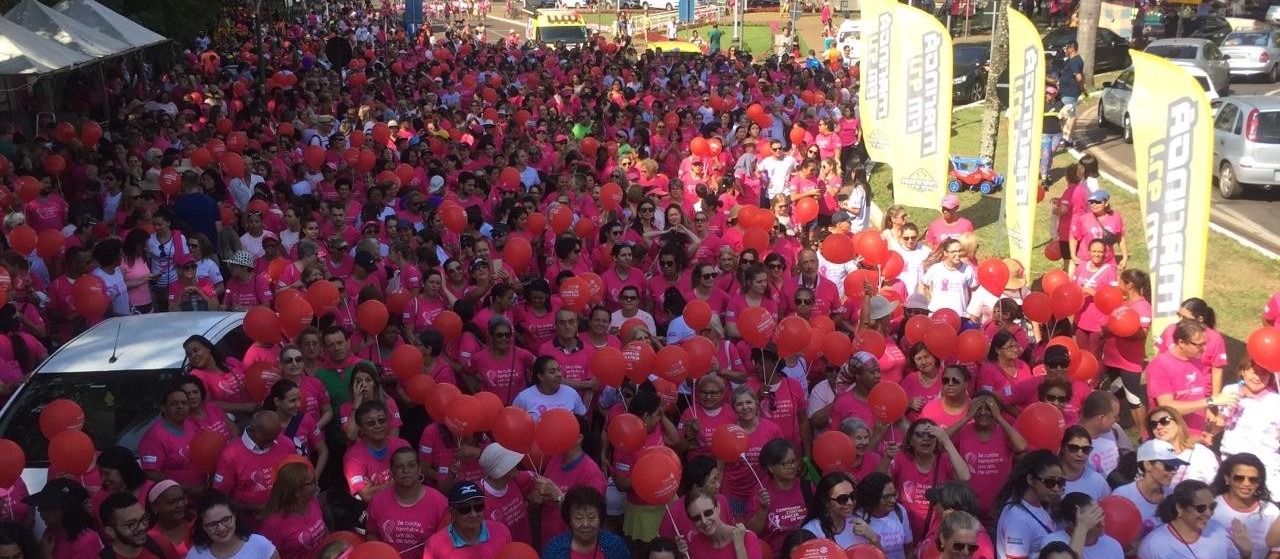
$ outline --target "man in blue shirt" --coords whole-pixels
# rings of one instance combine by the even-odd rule
[[[1083,75],[1084,67],[1082,59],[1078,53],[1078,42],[1072,41],[1063,46],[1066,61],[1056,80],[1062,105],[1061,115],[1063,122],[1063,141],[1069,145],[1073,143],[1072,137],[1076,116],[1076,108],[1079,98],[1083,95],[1084,89]]]

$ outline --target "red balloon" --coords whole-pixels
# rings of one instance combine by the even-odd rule
[[[704,158],[710,156],[710,146],[706,139],[701,137],[696,137],[691,140],[690,147],[691,152],[695,157]]]
[[[612,347],[604,347],[595,351],[591,356],[589,363],[590,368],[601,382],[609,386],[620,387],[626,377],[627,363],[622,351]]]
[[[553,232],[557,235],[561,235],[570,229],[573,224],[573,212],[568,206],[560,205],[553,210],[550,217],[550,223]]]
[[[1280,372],[1280,328],[1268,327],[1263,327],[1254,331],[1247,340],[1247,352],[1252,361],[1257,365],[1271,372]]]
[[[639,451],[642,447],[648,434],[643,419],[631,413],[623,413],[609,422],[608,433],[610,444],[615,447],[620,448],[633,453]]]
[[[945,324],[951,327],[954,332],[958,332],[962,325],[962,321],[958,313],[952,309],[948,308],[943,308],[934,312],[931,317],[934,322]]]
[[[533,212],[528,214],[526,221],[526,230],[531,234],[535,236],[541,235],[545,229],[547,224],[547,219],[541,212]]]
[[[72,142],[75,138],[76,134],[75,126],[68,122],[59,122],[56,126],[54,133],[54,136],[57,141],[64,144]]]
[[[813,337],[812,327],[803,319],[797,316],[790,316],[780,321],[778,325],[775,341],[779,355],[784,358],[800,353],[806,349]]]
[[[362,172],[368,173],[375,167],[377,157],[375,153],[368,149],[361,149],[358,156],[356,167]]]
[[[409,185],[414,179],[415,170],[412,166],[402,163],[396,167],[395,174],[400,181],[401,185]]]
[[[1104,516],[1104,530],[1106,534],[1114,539],[1123,547],[1128,547],[1141,533],[1143,523],[1140,511],[1134,503],[1123,497],[1116,495],[1110,495],[1098,500],[1098,505],[1102,508]]]
[[[833,234],[824,239],[821,244],[819,250],[822,256],[828,261],[834,264],[843,264],[852,260],[854,256],[854,248],[852,240],[848,235],[838,234]]]
[[[95,449],[91,438],[82,431],[64,431],[51,439],[48,446],[48,453],[51,467],[65,473],[78,476],[88,473],[91,468],[95,455]]]
[[[341,295],[336,286],[328,280],[320,280],[313,283],[307,287],[304,296],[311,304],[314,310],[320,314],[326,314],[333,311],[338,305]]]
[[[925,335],[924,342],[929,351],[940,359],[948,360],[956,355],[957,336],[955,330],[950,325],[943,323],[935,323],[930,326]]]
[[[861,255],[866,263],[875,266],[881,266],[886,262],[890,251],[884,238],[876,230],[864,230],[855,237],[855,247],[858,254]]]
[[[531,545],[521,542],[512,542],[503,546],[498,552],[495,559],[538,559],[537,551]]]
[[[372,138],[375,143],[381,145],[386,145],[390,137],[390,133],[389,126],[384,122],[375,123],[371,131]]]
[[[101,126],[95,121],[87,121],[81,126],[80,137],[82,144],[91,148],[97,146],[101,138],[103,132]]]
[[[851,437],[838,430],[829,430],[816,438],[813,443],[813,460],[815,465],[824,472],[841,471],[852,471],[856,457],[856,449]]]
[[[847,559],[845,552],[833,541],[826,539],[813,539],[805,542],[793,549],[789,559]]]
[[[835,331],[835,325],[833,320],[829,316],[820,314],[811,316],[810,323],[816,333],[825,334]]]
[[[848,336],[842,332],[828,332],[822,335],[821,351],[829,364],[836,366],[842,365],[848,361],[853,352],[852,344]]]
[[[74,401],[67,399],[56,399],[44,405],[39,416],[38,423],[41,431],[48,440],[65,431],[78,431],[83,428],[85,421],[85,415],[81,407]]]
[[[666,381],[676,384],[681,384],[689,375],[689,357],[687,351],[679,345],[667,345],[657,352],[654,359],[653,372]]]
[[[245,314],[243,327],[246,334],[252,340],[260,344],[267,345],[278,343],[282,337],[280,320],[277,314],[269,308],[264,306],[257,306],[252,308]]]
[[[392,353],[390,359],[390,368],[395,375],[403,380],[410,378],[421,373],[425,363],[425,357],[421,349],[416,346],[406,344],[395,348]]]
[[[231,152],[237,154],[241,154],[248,143],[248,138],[243,132],[236,132],[231,134],[230,134],[225,142],[226,148]]]
[[[371,335],[377,335],[385,329],[389,320],[389,312],[386,306],[382,301],[374,300],[369,300],[360,304],[357,309],[357,323],[363,331]]]
[[[696,332],[701,330],[709,325],[712,314],[709,304],[699,299],[695,299],[687,303],[683,311],[683,316],[688,327]]]
[[[902,417],[906,410],[908,401],[906,391],[898,384],[886,382],[882,382],[875,385],[868,394],[868,403],[872,410],[873,415],[880,421],[887,424],[892,424]]]
[[[613,211],[618,209],[621,205],[623,198],[623,193],[621,187],[616,183],[611,182],[603,185],[600,192],[600,202],[603,208],[607,211]]]
[[[460,336],[463,326],[461,319],[454,311],[448,310],[438,313],[431,326],[438,330],[447,342],[451,342],[455,340]]]
[[[1107,318],[1106,325],[1109,332],[1116,337],[1125,338],[1131,337],[1138,333],[1141,327],[1140,317],[1137,312],[1127,306],[1121,306],[1110,313]],[[1258,362],[1257,357],[1253,361]],[[1252,357],[1252,350],[1250,354]]]
[[[698,379],[708,373],[713,362],[715,351],[714,343],[704,336],[696,335],[681,342],[688,356],[688,371],[690,379]]]
[[[631,480],[634,492],[643,501],[652,505],[662,505],[668,503],[675,495],[680,483],[681,473],[677,462],[673,462],[667,457],[660,454],[647,454],[638,458],[633,466]]]
[[[532,256],[532,248],[530,244],[526,239],[519,237],[510,237],[503,250],[503,257],[506,263],[518,274],[523,273],[529,266]]]
[[[60,256],[65,245],[66,239],[58,229],[47,229],[38,233],[36,252],[41,258],[50,259]]]
[[[806,136],[806,132],[804,128],[798,125],[794,125],[788,134],[792,144],[798,144],[804,141]]]
[[[890,251],[884,263],[881,267],[881,275],[886,279],[895,279],[901,274],[905,267],[905,263],[901,254],[895,251]],[[902,309],[902,305],[899,305],[898,309]]]
[[[1070,378],[1073,380],[1087,383],[1093,380],[1099,370],[1099,363],[1096,356],[1092,353],[1083,351],[1079,353],[1078,358],[1070,363],[1068,373]]]
[[[354,130],[348,137],[348,145],[352,148],[359,148],[363,146],[366,140],[366,136],[362,130]]]
[[[1036,402],[1027,407],[1016,419],[1014,426],[1027,441],[1031,451],[1041,449],[1055,451],[1059,449],[1062,436],[1066,428],[1062,413],[1056,406],[1043,402]]]
[[[0,439],[0,487],[12,487],[20,477],[25,467],[25,454],[21,447],[13,441],[8,439]]]
[[[1054,316],[1060,319],[1072,317],[1081,310],[1084,302],[1084,295],[1082,290],[1074,284],[1064,284],[1056,287],[1050,294]]]
[[[404,380],[404,390],[412,402],[421,404],[425,404],[436,387],[438,383],[432,378],[426,375],[413,375]]]
[[[769,246],[769,233],[767,228],[750,227],[743,233],[742,242],[743,249],[752,249],[759,253],[765,252]]]
[[[708,144],[711,156],[714,157],[719,155],[723,150],[723,141],[718,138],[713,138],[708,140]]]
[[[443,421],[446,416],[446,409],[449,403],[455,398],[461,395],[461,392],[456,385],[447,383],[438,383],[427,397],[425,402],[429,415],[434,419]]]
[[[749,440],[748,435],[742,427],[732,423],[719,425],[713,433],[710,443],[712,454],[718,459],[727,463],[734,463],[740,460],[742,455],[749,449]]]
[[[560,285],[559,293],[561,301],[564,307],[576,313],[581,313],[589,305],[591,297],[585,281],[578,277],[570,277],[562,281]]]
[[[816,218],[819,212],[819,206],[816,200],[812,197],[806,197],[797,201],[794,206],[793,214],[797,222],[801,224],[807,223]]]
[[[207,168],[213,160],[213,154],[209,149],[202,147],[193,150],[190,156],[190,162],[192,167],[199,169]]]
[[[228,178],[243,178],[245,174],[246,168],[245,162],[242,156],[236,153],[229,153],[224,155],[220,159],[220,163],[224,171]]]
[[[27,255],[36,250],[39,244],[39,236],[33,228],[26,224],[22,223],[15,226],[9,231],[9,242],[11,247],[16,251],[23,255]]]
[[[282,378],[276,361],[257,361],[248,367],[245,373],[245,388],[253,402],[263,402],[269,394],[272,386]]]
[[[304,162],[313,170],[319,169],[325,162],[326,152],[322,146],[316,145],[310,145],[304,151]]]
[[[26,202],[30,202],[39,197],[42,186],[39,180],[34,177],[28,176],[22,176],[15,179],[16,186],[15,192],[19,198]]]
[[[603,280],[599,275],[592,272],[588,272],[579,275],[578,279],[582,280],[586,286],[590,297],[589,300],[591,304],[600,304],[604,299],[605,288]],[[589,220],[581,220],[579,224],[585,223],[590,224]]]
[[[989,342],[980,330],[966,330],[958,335],[956,339],[956,358],[959,363],[977,363],[986,358],[989,347]]]
[[[197,469],[206,474],[214,473],[220,457],[227,444],[227,440],[225,436],[214,431],[203,430],[196,434],[189,446],[188,454],[191,462]]]
[[[407,306],[413,299],[413,295],[408,291],[404,289],[395,289],[390,291],[386,295],[386,304],[390,312],[394,314],[403,314]]]
[[[880,548],[868,543],[863,543],[852,546],[846,549],[845,552],[847,559],[886,559],[886,555]]]
[[[1045,258],[1051,261],[1059,261],[1063,259],[1063,255],[1061,251],[1061,247],[1058,241],[1051,241],[1046,244],[1043,251]]]
[[[399,559],[400,555],[391,545],[381,541],[367,541],[354,547],[351,554],[350,559]]]
[[[353,548],[365,541],[362,537],[355,533],[350,531],[336,531],[328,534],[322,541],[321,549],[334,541],[340,541]]]
[[[1046,272],[1041,279],[1041,291],[1047,294],[1053,294],[1057,287],[1072,283],[1069,275],[1064,271],[1059,269]]]
[[[66,169],[66,159],[59,155],[48,155],[43,158],[42,162],[47,172],[53,176],[61,176]]]
[[[513,189],[522,184],[519,170],[514,167],[507,166],[500,172],[499,180],[500,184],[505,186],[509,189]]]
[[[505,407],[496,417],[493,422],[493,434],[498,443],[511,450],[522,453],[528,453],[533,444],[535,428],[535,424],[529,413],[523,409],[512,407]]]
[[[562,408],[556,408],[544,412],[537,423],[534,432],[534,441],[543,452],[548,455],[563,454],[575,445],[581,435],[577,418],[569,411]]]
[[[656,355],[650,344],[643,341],[634,341],[625,345],[622,350],[622,354],[625,364],[624,370],[626,377],[637,383],[643,382],[653,370],[653,362]]]
[[[105,282],[96,276],[86,275],[78,279],[72,288],[72,300],[74,309],[83,316],[96,319],[102,317],[110,304],[110,300],[106,294]]]
[[[159,184],[162,191],[166,196],[172,196],[177,193],[181,186],[181,174],[176,168],[170,167],[166,167],[161,172],[159,179]]]
[[[909,344],[914,344],[923,341],[930,328],[935,323],[928,316],[922,315],[917,315],[907,319],[904,328],[904,336]]]
[[[988,258],[979,264],[977,272],[979,284],[989,292],[998,297],[1004,293],[1010,276],[1010,272],[1008,266],[1000,258]]]
[[[460,437],[469,436],[479,431],[484,427],[485,420],[482,409],[473,395],[463,394],[453,398],[445,407],[445,425],[456,435]]]
[[[772,314],[766,309],[762,307],[748,307],[739,314],[738,321],[738,328],[741,338],[749,343],[752,347],[762,348],[772,339],[776,327],[776,323]]]
[[[444,204],[441,209],[441,217],[446,227],[452,232],[456,234],[461,234],[466,230],[467,224],[467,218],[464,209],[455,204]]]
[[[1104,285],[1097,288],[1093,297],[1093,302],[1098,309],[1105,314],[1109,314],[1124,304],[1124,297],[1119,287],[1112,285]]]
[[[878,358],[883,356],[887,346],[887,343],[883,335],[874,330],[868,329],[864,329],[858,333],[854,340],[854,344],[857,350],[867,352]]]
[[[1024,315],[1029,319],[1035,322],[1046,323],[1052,319],[1053,310],[1051,301],[1049,295],[1041,292],[1032,292],[1024,297],[1022,306]]]

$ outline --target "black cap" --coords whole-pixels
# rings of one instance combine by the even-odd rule
[[[472,500],[484,498],[484,494],[476,484],[471,482],[460,482],[452,486],[447,496],[449,505],[451,506],[461,504]]]
[[[67,509],[82,505],[89,497],[87,490],[74,480],[63,478],[56,478],[47,482],[43,489],[22,499],[24,503],[38,508],[61,509]]]
[[[1069,365],[1071,360],[1069,349],[1062,345],[1053,345],[1046,348],[1043,361],[1047,365]]]

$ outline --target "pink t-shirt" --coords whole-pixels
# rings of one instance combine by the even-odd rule
[[[227,418],[227,413],[211,401],[206,401],[202,403],[201,410],[203,413],[203,417],[198,417],[193,413],[189,418],[197,427],[201,431],[212,431],[221,434],[229,441],[236,437]]]
[[[374,496],[369,505],[366,527],[369,532],[396,549],[404,559],[417,559],[422,555],[419,550],[423,543],[439,530],[442,522],[447,522],[449,515],[447,499],[438,491],[430,487],[424,487],[424,494],[418,501],[411,505],[402,504],[397,498],[394,490],[389,489]]]
[[[1224,367],[1229,363],[1224,339],[1222,335],[1214,329],[1205,327],[1206,344],[1201,355],[1201,361],[1204,369],[1207,373],[1211,373],[1212,368],[1219,368]],[[1166,351],[1174,345],[1173,338],[1176,324],[1169,324],[1156,341],[1156,349],[1160,352]]]
[[[1271,322],[1274,327],[1280,328],[1280,292],[1275,293],[1264,307],[1263,316],[1264,321]]]
[[[1137,373],[1143,370],[1143,363],[1145,359],[1146,337],[1141,331],[1130,338],[1120,338],[1113,336],[1108,336],[1104,339],[1102,364],[1107,367],[1119,369],[1126,372]],[[1149,302],[1144,299],[1138,299],[1126,304],[1138,314],[1141,328],[1148,329],[1152,326],[1152,310]]]
[[[958,413],[954,414],[948,413],[943,406],[943,400],[940,398],[926,404],[919,415],[919,419],[929,419],[934,421],[944,428],[947,428],[956,423],[965,419],[968,412],[969,404],[967,403]]]
[[[893,343],[889,343],[881,356],[877,358],[881,372],[881,378],[880,382],[887,382],[896,384],[900,384],[905,373],[907,362],[906,356],[898,346]]]
[[[527,305],[516,305],[514,310],[515,318],[514,324],[518,325],[519,330],[525,333],[530,342],[530,347],[538,347],[556,336],[555,317],[556,313],[554,308],[546,311],[538,311],[531,308]]]
[[[317,423],[323,414],[324,410],[329,409],[331,402],[330,396],[322,381],[312,375],[302,374],[299,385],[302,398],[301,410]]]
[[[182,433],[176,433],[168,427],[164,420],[158,418],[144,434],[138,445],[138,455],[143,470],[159,472],[183,485],[203,485],[207,476],[189,461],[189,448],[199,430],[197,426],[189,420],[184,423]]]
[[[935,400],[941,397],[942,382],[940,376],[935,375],[931,386],[926,387],[923,383],[919,372],[914,372],[907,375],[900,384],[906,393],[909,401],[921,397],[926,405]]]
[[[1067,186],[1063,193],[1058,199],[1058,208],[1064,211],[1058,216],[1057,237],[1060,241],[1065,242],[1070,238],[1072,223],[1082,215],[1089,210],[1087,200],[1089,192],[1084,183],[1074,183]]]
[[[684,505],[686,496],[682,496],[666,507],[672,512],[671,516],[664,514],[659,530],[660,536],[674,539],[678,535],[685,535],[694,530],[694,525],[689,519],[687,514],[682,514],[686,509]],[[722,494],[717,494],[716,498],[719,505],[720,519],[731,525],[735,523],[728,499]]]
[[[191,374],[201,380],[205,387],[209,400],[214,402],[237,403],[249,403],[247,390],[244,386],[243,372],[239,368],[227,363],[229,372],[223,373],[201,369],[192,369]]]
[[[1168,352],[1163,352],[1154,357],[1146,368],[1147,388],[1149,400],[1148,407],[1156,407],[1159,396],[1172,395],[1176,401],[1190,402],[1203,401],[1211,393],[1211,377],[1204,370],[1199,361],[1187,361],[1179,359]],[[1205,410],[1182,414],[1188,429],[1194,435],[1198,435],[1204,428],[1206,417]]]
[[[977,494],[981,512],[985,518],[994,518],[993,509],[996,496],[1011,470],[1013,462],[1010,458],[1014,453],[1008,437],[997,424],[986,441],[981,440],[974,423],[970,422],[959,430],[952,438],[957,450],[968,465],[971,475],[968,484]]]
[[[1078,245],[1076,257],[1082,262],[1089,262],[1089,246],[1093,240],[1103,238],[1107,231],[1121,237],[1124,233],[1124,222],[1120,214],[1112,212],[1099,216],[1094,216],[1091,211],[1085,211],[1072,219],[1070,227],[1070,237],[1077,241]],[[1114,249],[1109,245],[1105,245],[1104,263],[1116,264]]]
[[[875,425],[875,417],[868,402],[855,395],[853,390],[847,390],[836,397],[831,406],[829,429],[837,430],[845,418],[856,417],[864,421],[869,427]]]
[[[244,281],[235,276],[230,276],[226,279],[225,286],[226,291],[223,296],[223,305],[229,309],[245,309],[260,305],[268,305],[272,304],[274,297],[269,281],[263,274],[254,274],[250,280]]]
[[[783,438],[782,430],[773,422],[764,418],[760,418],[756,430],[748,434],[748,447],[745,453],[745,458],[725,465],[724,476],[722,491],[726,496],[747,499],[760,488],[751,470],[755,470],[757,475],[760,475],[759,455],[765,443],[775,438]],[[750,462],[750,468],[746,465]]]
[[[1119,286],[1118,273],[1116,265],[1104,262],[1098,269],[1092,269],[1092,263],[1086,260],[1084,264],[1077,266],[1073,278],[1073,283],[1083,289],[1097,289],[1104,286]],[[1085,303],[1081,310],[1076,316],[1076,328],[1088,332],[1101,332],[1108,316],[1096,307],[1093,295],[1085,296]]]
[[[513,541],[524,542],[532,545],[532,536],[527,505],[525,501],[525,495],[533,491],[537,480],[536,474],[526,471],[518,471],[504,489],[496,489],[487,480],[480,482],[485,495],[485,518],[491,522],[500,523],[510,528]]]
[[[507,526],[493,521],[485,521],[482,534],[487,532],[487,539],[472,546],[455,547],[454,539],[449,527],[439,530],[428,539],[421,559],[495,559],[502,548],[513,540],[511,533]]]
[[[10,488],[0,488],[0,521],[11,521],[25,525],[30,517],[30,506],[21,501],[29,495],[29,490],[20,476]]]
[[[292,514],[278,512],[264,519],[257,531],[275,545],[281,559],[311,559],[317,556],[325,537],[328,533],[318,499],[312,498],[308,504],[305,512],[301,514]]]
[[[930,488],[954,478],[954,472],[949,459],[945,454],[938,454],[935,459],[933,468],[926,472],[920,472],[914,459],[905,451],[897,455],[891,463],[889,473],[899,493],[899,501],[907,511],[913,533],[922,533],[929,505],[925,492]]]
[[[796,448],[802,448],[800,437],[800,418],[807,417],[807,396],[800,382],[793,378],[784,377],[771,386],[772,396],[765,396],[760,405],[760,416],[775,423],[781,431],[783,438],[787,439]],[[753,375],[746,384],[759,394],[764,385]]]
[[[98,557],[99,551],[104,547],[98,534],[90,527],[84,530],[73,540],[69,540],[64,532],[60,530],[52,536],[53,544],[52,559],[81,559]]]
[[[440,423],[433,423],[425,428],[420,436],[418,450],[419,460],[424,470],[434,471],[437,478],[446,478],[452,476],[458,481],[465,481],[477,483],[485,477],[477,459],[472,459],[459,461],[455,458],[457,453],[456,443],[456,437],[450,437],[455,441],[453,445],[446,445],[440,431],[448,429]],[[487,446],[483,442],[480,447]]]
[[[213,479],[213,488],[228,494],[233,500],[256,506],[264,506],[270,496],[272,471],[277,464],[284,458],[295,454],[292,442],[281,434],[274,445],[264,453],[258,453],[251,450],[246,446],[247,436],[231,443],[220,457]]]
[[[770,496],[770,503],[766,517],[766,522],[761,536],[771,549],[780,549],[787,534],[799,528],[804,524],[807,513],[807,507],[799,479],[794,480],[790,489],[783,490],[771,478],[764,481]],[[748,502],[746,514],[748,518],[755,515],[762,507],[757,491]]]
[[[1013,396],[1013,384],[1031,378],[1032,374],[1030,367],[1021,360],[1014,360],[1016,374],[1012,378],[994,362],[985,361],[980,365],[976,379],[976,385],[978,389],[990,391],[1003,400]]]
[[[528,385],[525,381],[526,375],[531,369],[535,356],[527,350],[513,346],[510,351],[515,351],[514,359],[510,353],[502,357],[494,357],[489,350],[481,350],[472,356],[471,373],[479,376],[484,389],[497,395],[504,405],[511,405],[516,395]]]
[[[544,471],[545,477],[552,481],[562,491],[567,491],[570,487],[581,486],[591,487],[598,490],[602,495],[606,493],[607,483],[603,472],[599,466],[591,457],[584,453],[572,462],[564,463],[564,455],[555,455],[548,458]],[[542,541],[547,542],[552,537],[569,530],[560,513],[560,504],[552,501],[547,501],[542,504]]]
[[[563,380],[582,381],[589,380],[594,377],[593,373],[588,369],[591,357],[596,349],[578,339],[576,349],[568,350],[554,338],[543,343],[538,349],[538,355],[549,355],[559,364]],[[593,405],[590,400],[591,392],[586,390],[578,390],[579,396],[583,399],[583,403],[590,409]]]
[[[974,227],[971,221],[963,217],[958,217],[955,222],[948,224],[942,217],[938,217],[927,225],[925,236],[925,241],[928,245],[936,247],[943,241],[948,239],[957,238],[965,233],[974,231]]]
[[[729,405],[722,405],[716,410],[707,410],[695,404],[686,408],[680,417],[678,428],[683,433],[687,425],[694,421],[698,423],[698,430],[693,448],[689,449],[689,458],[700,455],[711,456],[710,445],[711,440],[716,430],[723,425],[737,423],[737,415]]]
[[[688,540],[689,557],[699,559],[737,559],[735,547],[731,542],[719,548],[713,547],[711,539],[700,533],[693,533],[685,536]],[[762,553],[759,539],[754,532],[747,531],[744,538],[747,557],[752,558],[762,557]]]
[[[397,437],[390,437],[386,443],[386,447],[381,451],[376,452],[371,450],[364,441],[350,445],[343,459],[343,471],[351,494],[355,495],[367,487],[382,485],[388,483],[391,479],[390,464],[391,455],[400,448],[406,448],[411,446],[405,441]]]
[[[1005,400],[1005,403],[1024,409],[1028,406],[1039,401],[1038,392],[1039,387],[1047,378],[1042,375],[1023,380],[1015,384],[1013,388],[1013,396]],[[1086,384],[1078,381],[1071,381],[1072,393],[1071,398],[1065,405],[1062,411],[1066,425],[1072,425],[1077,423],[1079,419],[1079,414],[1084,401],[1093,390]]]
[[[384,400],[390,415],[389,422],[390,428],[400,428],[403,424],[398,407],[393,398],[386,396]],[[339,409],[339,413],[340,425],[344,427],[350,419],[354,411],[353,402],[342,403]]]

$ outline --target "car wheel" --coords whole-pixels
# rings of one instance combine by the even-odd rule
[[[1106,118],[1106,114],[1104,109],[1099,102],[1098,112],[1098,116],[1099,126],[1103,131],[1105,135],[1106,129],[1111,127],[1112,125]]]
[[[971,87],[969,92],[968,101],[971,103],[977,103],[983,101],[985,97],[984,93],[985,85],[985,79],[981,82],[976,82]]]
[[[1280,64],[1275,64],[1277,65],[1273,65],[1271,69],[1266,76],[1266,81],[1269,83],[1275,83],[1280,80]]]
[[[674,9],[672,4],[669,2],[665,4],[665,10],[670,11]]]
[[[1125,143],[1133,143],[1133,139],[1130,116],[1126,113],[1123,117],[1122,126],[1122,138]]]
[[[1238,182],[1234,176],[1234,172],[1229,162],[1224,161],[1221,166],[1219,174],[1218,187],[1220,194],[1227,199],[1233,199],[1239,197],[1243,191],[1243,186]]]

